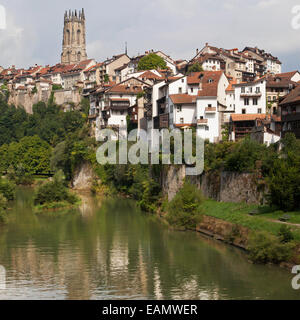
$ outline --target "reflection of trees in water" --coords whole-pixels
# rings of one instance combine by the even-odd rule
[[[13,218],[0,234],[0,262],[5,260],[5,266],[17,282],[25,278],[32,281],[36,287],[52,286],[62,291],[66,291],[66,298],[72,299],[107,298],[124,298],[189,299],[214,299],[231,297],[236,298],[248,296],[249,298],[263,296],[266,291],[266,284],[273,286],[269,290],[275,298],[281,290],[284,294],[282,283],[289,287],[288,278],[276,269],[249,265],[242,252],[193,233],[181,233],[168,230],[152,217],[147,217],[136,209],[131,201],[116,199],[105,201],[100,208],[96,206],[93,197],[84,202],[84,208],[69,214],[54,218],[50,215],[34,216],[26,204],[26,198],[22,209],[17,201],[17,214],[12,213]],[[274,277],[277,282],[273,284]]]

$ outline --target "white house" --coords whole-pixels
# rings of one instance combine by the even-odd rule
[[[234,92],[235,98],[235,114],[266,114],[266,79],[262,78],[255,81],[247,83],[243,83],[235,84],[233,86],[235,90]]]

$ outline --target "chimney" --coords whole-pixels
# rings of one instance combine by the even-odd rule
[[[198,47],[196,50],[196,55],[198,55],[199,51]]]
[[[208,43],[206,43],[205,45],[207,48],[208,44]]]

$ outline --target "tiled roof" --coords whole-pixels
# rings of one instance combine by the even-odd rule
[[[149,71],[146,71],[138,77],[140,78],[144,78],[152,80],[153,79],[161,80],[164,78],[157,75],[151,71],[147,70]]]
[[[234,91],[234,89],[233,85],[237,83],[236,79],[234,79],[230,81],[229,85],[226,89],[226,91]]]
[[[281,105],[283,105],[291,103],[300,102],[300,86],[298,85],[297,87],[290,92],[280,104]]]
[[[266,118],[266,114],[231,114],[231,118],[233,122],[246,121],[255,121],[257,119],[264,119]]]
[[[170,95],[170,97],[173,103],[176,104],[192,104],[196,103],[196,97],[195,95],[181,94],[172,94],[174,95]]]
[[[138,86],[134,86],[132,85],[130,86],[126,85],[122,85],[118,84],[120,85],[116,85],[106,90],[108,91],[105,92],[115,93],[136,94],[143,91],[142,87]]]

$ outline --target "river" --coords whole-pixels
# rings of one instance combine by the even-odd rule
[[[292,273],[274,266],[253,265],[248,262],[246,254],[242,251],[192,232],[179,232],[170,230],[154,216],[141,213],[130,200],[116,199],[100,201],[88,196],[83,196],[82,207],[67,214],[56,214],[35,215],[32,210],[32,202],[33,190],[20,188],[17,193],[17,198],[9,215],[9,224],[0,227],[0,263],[6,270],[6,288],[0,288],[0,299],[178,299],[300,299],[300,291],[296,291],[291,288]]]

